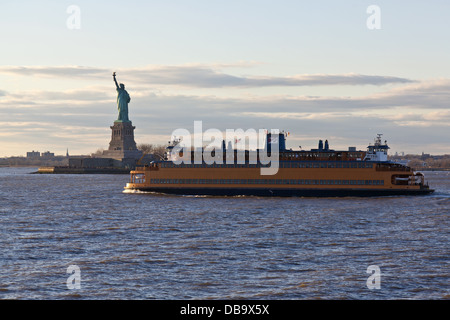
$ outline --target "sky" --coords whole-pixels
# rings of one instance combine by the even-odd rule
[[[131,97],[129,116],[135,127],[136,143],[165,144],[176,129],[183,128],[193,132],[195,121],[202,121],[204,129],[277,129],[289,132],[287,148],[317,148],[318,139],[329,140],[330,148],[347,150],[350,145],[364,150],[380,132],[391,148],[390,152],[450,154],[450,0],[413,1],[347,0],[288,1],[243,0],[87,1],[47,1],[1,0],[0,6],[0,157],[23,155],[33,150],[64,155],[68,148],[70,155],[89,154],[101,148],[107,150],[111,135],[110,127],[117,118],[116,90],[111,73],[116,72],[118,82],[124,83]]]

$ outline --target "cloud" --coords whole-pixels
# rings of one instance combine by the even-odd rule
[[[414,83],[414,80],[398,77],[374,75],[365,75],[352,73],[344,74],[304,74],[281,77],[277,76],[238,76],[222,72],[216,65],[182,65],[178,66],[149,66],[137,68],[121,68],[117,70],[118,80],[125,78],[127,82],[131,82],[135,84],[160,85],[171,85],[200,88],[224,88],[228,87],[235,88],[274,87],[313,86],[326,86],[345,85],[349,86],[362,85],[372,85],[377,86],[396,83]],[[53,67],[35,66],[2,66],[0,70],[0,74],[47,77],[52,77],[76,79],[105,80],[111,77],[113,69],[85,67],[79,66],[57,66]],[[226,65],[220,65],[220,68],[226,68]]]
[[[106,71],[105,69],[88,67],[78,66],[51,66],[53,67],[45,66],[2,66],[0,69],[0,73],[8,74],[12,75],[29,76],[54,77],[58,77],[62,78],[67,77],[97,77],[102,74]]]

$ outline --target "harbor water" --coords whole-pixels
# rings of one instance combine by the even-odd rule
[[[287,198],[175,196],[144,193],[124,193],[123,188],[129,179],[128,175],[48,175],[30,174],[38,168],[0,168],[0,299],[287,299],[450,299],[450,222],[450,172],[425,172],[426,179],[435,191],[433,195],[366,198]],[[79,272],[72,273],[74,265]]]

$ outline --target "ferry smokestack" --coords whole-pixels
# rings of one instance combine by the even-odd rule
[[[283,133],[271,134],[273,133],[267,133],[266,138],[266,148],[267,152],[271,152],[271,145],[273,144],[277,144],[278,142],[278,148],[280,152],[286,150],[285,138],[285,134]]]
[[[323,150],[323,142],[324,141],[320,140],[319,141],[318,147],[319,151]]]

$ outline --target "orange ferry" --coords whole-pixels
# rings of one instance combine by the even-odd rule
[[[242,195],[261,196],[333,197],[352,196],[428,195],[434,191],[425,183],[423,174],[407,166],[387,160],[387,154],[389,147],[381,141],[381,134],[376,138],[374,145],[369,145],[366,151],[358,151],[353,146],[345,151],[330,150],[326,140],[324,145],[320,140],[318,149],[308,151],[298,150],[286,150],[285,145],[285,133],[279,133],[279,166],[276,175],[261,175],[260,169],[265,166],[259,160],[255,163],[250,163],[247,151],[245,163],[229,163],[225,162],[226,154],[230,155],[230,151],[224,152],[224,164],[213,163],[189,164],[184,163],[176,164],[170,159],[173,146],[169,146],[165,160],[154,162],[131,171],[131,181],[125,185],[125,190],[131,191],[135,190],[170,194],[197,195],[238,196]],[[271,133],[267,133],[266,148],[270,148]],[[235,155],[237,150],[231,150]]]

